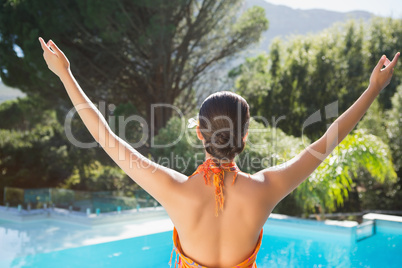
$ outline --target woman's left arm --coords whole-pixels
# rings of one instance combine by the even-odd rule
[[[393,74],[394,68],[396,66],[400,53],[398,52],[391,63],[385,56],[381,58],[371,74],[369,86],[357,100],[340,116],[333,122],[322,137],[307,147],[300,153],[292,159],[279,166],[271,167],[264,170],[260,171],[266,179],[266,187],[274,190],[273,196],[269,201],[273,198],[278,202],[291,192],[309,176],[335,148],[353,129],[365,113],[380,92],[389,84]],[[383,68],[384,64],[387,67]]]
[[[126,174],[163,205],[167,202],[172,202],[171,198],[178,190],[180,183],[188,179],[185,175],[168,168],[160,165],[146,158],[133,148],[126,142],[113,133],[102,114],[88,98],[75,79],[70,69],[69,61],[62,51],[51,41],[46,44],[42,38],[39,38],[43,51],[44,58],[50,70],[56,74],[61,80],[73,104],[84,123],[93,137],[103,148],[107,153],[126,173]]]

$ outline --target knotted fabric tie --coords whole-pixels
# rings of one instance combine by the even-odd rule
[[[216,206],[215,213],[217,217],[219,213],[219,210],[223,211],[224,199],[223,193],[224,179],[224,171],[229,171],[234,172],[233,180],[232,185],[234,184],[237,174],[240,170],[234,161],[229,163],[218,163],[213,161],[213,159],[209,158],[204,163],[199,166],[196,170],[189,178],[201,172],[204,172],[204,181],[206,185],[211,185],[212,183],[215,187],[215,198]],[[211,181],[211,176],[213,173],[213,178]]]

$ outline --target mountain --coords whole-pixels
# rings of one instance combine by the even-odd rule
[[[245,7],[258,6],[263,7],[266,12],[266,16],[269,21],[269,30],[263,34],[262,42],[257,50],[268,50],[269,44],[271,43],[272,39],[279,36],[284,38],[292,35],[299,34],[315,33],[325,29],[337,22],[342,22],[352,18],[354,19],[366,21],[373,17],[373,14],[365,11],[354,11],[345,13],[319,9],[313,9],[307,10],[295,9],[282,5],[278,5],[272,4],[264,0],[245,0]]]

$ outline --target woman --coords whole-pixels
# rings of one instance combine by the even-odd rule
[[[251,175],[240,172],[232,159],[243,150],[246,141],[249,116],[248,102],[236,94],[227,92],[214,94],[205,100],[200,110],[198,124],[196,128],[197,136],[205,145],[206,160],[190,178],[171,169],[158,165],[143,156],[113,133],[102,115],[84,93],[72,75],[69,62],[61,50],[51,40],[47,43],[39,37],[44,53],[44,58],[49,68],[61,79],[71,100],[88,129],[95,139],[118,165],[137,183],[163,205],[175,226],[174,233],[175,250],[178,255],[180,267],[256,267],[255,259],[261,240],[262,228],[276,204],[292,191],[310,175],[355,126],[380,92],[389,83],[400,54],[396,54],[392,62],[383,55],[371,74],[369,86],[354,104],[331,125],[323,136],[305,149],[293,159],[280,166],[265,169]]]

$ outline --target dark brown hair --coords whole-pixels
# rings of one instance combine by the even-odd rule
[[[249,106],[244,98],[239,95],[229,91],[222,91],[210,95],[202,104],[199,113],[199,125],[201,133],[205,140],[205,148],[208,153],[214,157],[221,160],[233,160],[233,158],[244,150],[245,144],[243,140],[244,137],[247,132],[250,118],[249,110]]]

